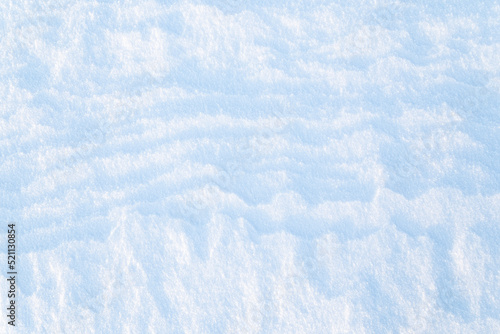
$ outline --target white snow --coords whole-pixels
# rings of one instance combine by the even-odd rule
[[[0,216],[5,227],[10,220],[18,225],[18,266],[17,327],[11,329],[3,315],[1,333],[500,333],[500,5],[497,0],[433,2],[423,1],[295,1],[247,2],[239,0],[117,1],[92,1],[1,2],[0,6]],[[6,310],[6,264],[3,260],[0,306]],[[0,254],[6,260],[6,239],[2,237]]]

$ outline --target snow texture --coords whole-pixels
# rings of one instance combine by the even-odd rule
[[[0,1],[0,214],[3,231],[9,221],[17,222],[19,267],[17,328],[6,325],[6,236],[1,238],[1,333],[500,333],[500,4],[496,1],[279,0],[270,2],[231,0],[137,1]]]

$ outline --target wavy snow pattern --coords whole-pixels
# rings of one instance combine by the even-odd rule
[[[19,224],[19,333],[368,333],[500,332],[500,167],[499,87],[500,7],[497,1],[447,3],[363,1],[276,1],[264,4],[234,0],[180,1],[21,2],[0,4],[0,150],[1,216]]]

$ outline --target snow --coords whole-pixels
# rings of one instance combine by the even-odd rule
[[[17,324],[15,330],[3,320],[0,333],[45,333],[489,333],[500,332],[500,5],[497,1],[321,1],[273,1],[265,3],[234,0],[132,1],[91,1],[1,2],[0,8],[0,215],[4,224],[17,222],[18,271]],[[2,269],[1,308],[6,310],[6,263]],[[6,236],[0,252],[6,259]]]

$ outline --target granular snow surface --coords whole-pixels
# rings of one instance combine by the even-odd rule
[[[1,318],[0,333],[500,333],[500,5],[498,1],[302,1],[280,0],[267,2],[230,0],[134,1],[4,1],[0,3],[0,225]],[[7,325],[7,223],[16,222],[17,271],[16,328]]]

